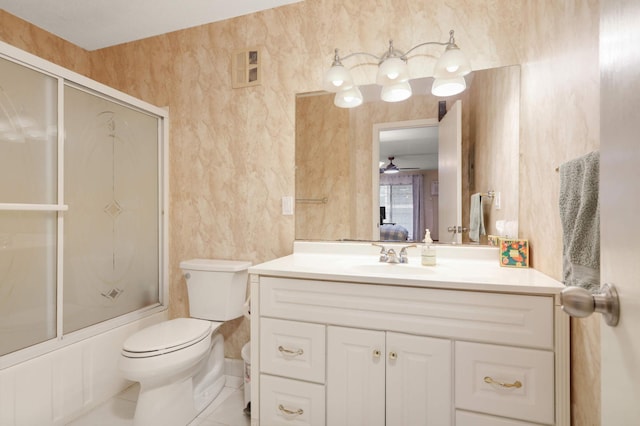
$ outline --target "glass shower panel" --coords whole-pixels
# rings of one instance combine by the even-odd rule
[[[145,307],[159,305],[159,118],[71,86],[65,86],[65,202],[70,208],[65,214],[64,244],[65,250],[64,279],[63,332],[68,333]]]
[[[42,211],[28,211],[32,204],[57,204],[57,79],[0,57],[0,208],[0,257],[0,356],[56,337],[56,297],[57,213]]]
[[[0,211],[0,356],[56,337],[56,227],[57,214],[53,212],[34,212]]]
[[[13,62],[0,58],[0,203],[56,204],[57,198],[57,79]]]

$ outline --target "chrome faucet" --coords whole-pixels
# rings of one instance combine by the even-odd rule
[[[386,248],[383,244],[373,243],[371,244],[375,246],[381,247],[379,261],[393,264],[400,263],[408,263],[407,249],[413,247],[417,246],[414,244],[403,246],[400,251],[399,256],[394,248]]]
[[[412,245],[403,246],[400,252],[400,263],[408,263],[408,258],[407,249],[409,248],[416,247],[416,244],[410,244]]]

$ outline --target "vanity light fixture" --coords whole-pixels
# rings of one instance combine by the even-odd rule
[[[472,71],[469,61],[456,44],[453,29],[448,42],[427,42],[421,43],[404,52],[394,48],[393,41],[389,40],[389,48],[381,57],[367,52],[357,52],[341,57],[336,47],[332,65],[325,75],[323,87],[326,91],[336,93],[334,103],[337,107],[350,108],[358,106],[363,102],[362,94],[355,84],[351,75],[341,62],[357,55],[371,56],[378,61],[378,68],[376,83],[382,87],[381,99],[387,102],[397,102],[405,100],[412,95],[407,64],[409,54],[417,48],[427,45],[437,45],[446,46],[445,50],[435,65],[433,74],[434,80],[431,92],[436,96],[450,96],[460,93],[466,89],[465,75]]]

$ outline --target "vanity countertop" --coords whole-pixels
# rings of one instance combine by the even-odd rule
[[[380,248],[366,243],[314,242],[301,242],[295,241],[294,254],[253,266],[249,270],[249,274],[318,280],[447,289],[506,292],[529,294],[557,295],[564,287],[560,282],[532,268],[519,268],[503,267],[499,265],[497,247],[461,246],[436,245],[437,251],[437,266],[422,266],[419,248],[408,248],[409,262],[406,264],[396,264],[382,263],[378,261]],[[401,248],[404,244],[384,243],[385,247]]]

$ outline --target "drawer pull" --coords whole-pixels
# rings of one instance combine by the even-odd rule
[[[293,416],[299,416],[303,414],[304,413],[302,409],[298,409],[294,411],[286,408],[281,404],[279,404],[278,407],[279,410],[286,415]]]
[[[292,350],[282,347],[284,346],[279,346],[278,349],[280,352],[286,355],[291,356],[299,356],[303,354],[303,350],[302,349]]]
[[[377,349],[376,348],[373,352],[373,357],[376,358],[380,358],[381,354],[381,351]]]
[[[396,360],[398,356],[396,352],[392,351],[389,354],[389,359],[392,360]]]
[[[515,388],[517,389],[522,387],[522,383],[521,382],[517,380],[513,383],[506,383],[497,381],[492,378],[488,376],[484,376],[484,382],[490,384],[494,384],[504,388]]]

